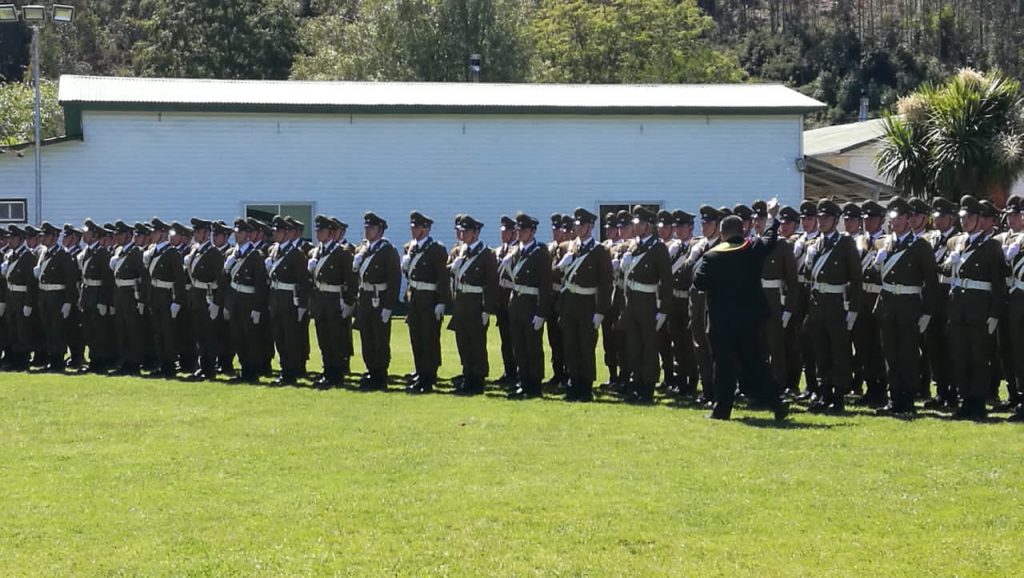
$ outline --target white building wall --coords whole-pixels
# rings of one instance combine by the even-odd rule
[[[83,218],[141,220],[157,215],[167,220],[198,216],[229,221],[241,213],[245,203],[315,202],[314,211],[332,214],[358,227],[363,211],[374,210],[392,223],[391,238],[405,239],[408,210],[419,209],[437,220],[436,236],[449,243],[454,214],[467,211],[488,224],[484,236],[494,237],[500,214],[523,210],[541,218],[582,205],[596,212],[600,204],[642,201],[695,212],[700,204],[728,205],[776,196],[784,203],[797,204],[803,196],[803,179],[794,161],[801,156],[802,120],[799,116],[751,117],[684,117],[414,116],[273,114],[85,112],[83,141],[44,146],[43,220],[80,223]],[[30,149],[22,159],[11,153],[0,155],[0,197],[33,197],[33,163]]]

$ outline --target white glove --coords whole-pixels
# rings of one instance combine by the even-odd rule
[[[1017,243],[1013,243],[1005,248],[1004,253],[1006,260],[1010,261],[1019,254],[1020,250],[1020,245]]]
[[[343,299],[341,302],[341,312],[343,318],[347,318],[351,317],[354,311],[354,306],[347,304]]]
[[[314,258],[310,258],[308,261],[307,266],[309,272],[312,273],[314,270],[317,264],[318,260]]]
[[[71,303],[64,303],[61,307],[61,314],[63,319],[67,319],[69,317],[71,310]]]
[[[403,271],[407,271],[411,263],[411,256],[407,253],[402,256],[401,262],[401,267]]]
[[[482,311],[481,316],[482,325],[486,327],[489,323],[489,315],[487,312],[483,312]]]
[[[544,318],[535,315],[532,319],[532,324],[534,331],[540,331],[543,326],[545,321]]]
[[[382,309],[381,312],[381,319],[383,323],[387,323],[389,322],[391,318],[392,312],[390,309]]]
[[[250,315],[251,321],[252,319],[253,324],[258,325],[260,324],[261,316],[261,312],[253,310]]]
[[[143,315],[145,310],[145,306],[144,303],[139,302],[136,307],[139,314],[139,315]]]
[[[208,307],[209,319],[214,321],[218,316],[220,311],[220,307],[215,304],[210,304]]]
[[[783,311],[781,321],[782,319],[782,326],[784,329],[787,328],[793,314],[789,311]]]
[[[874,260],[876,264],[880,264],[884,263],[887,258],[888,254],[887,250],[884,248],[880,249],[876,255]]]
[[[626,252],[623,256],[620,263],[620,268],[628,268],[632,262],[633,256],[631,252]]]
[[[663,313],[657,313],[655,317],[656,321],[656,331],[660,331],[663,326],[667,320],[667,315]]]
[[[500,264],[501,267],[507,267],[511,264],[512,260],[512,255],[510,254],[505,256],[502,260]]]
[[[112,270],[116,270],[121,259],[117,258],[113,258],[109,261],[109,265],[111,269]]]
[[[436,320],[441,320],[444,314],[445,310],[445,305],[441,304],[437,304],[434,308],[434,313]]]
[[[956,264],[960,263],[961,259],[961,255],[959,251],[955,251],[950,253],[948,258],[951,264]]]
[[[463,265],[465,260],[464,257],[459,257],[454,260],[454,261],[452,265],[452,270],[457,270],[461,269],[462,265]]]
[[[359,271],[361,265],[364,258],[364,253],[361,252],[355,255],[353,262],[353,271]]]
[[[223,311],[223,317],[225,321],[230,321],[231,317],[229,308],[228,310],[226,307]]]
[[[109,309],[109,314],[112,316],[116,315],[116,308],[112,306],[110,306]]]
[[[592,321],[595,329],[598,329],[601,325],[604,319],[604,315],[596,312],[593,316]]]
[[[2,317],[5,315],[7,304],[2,302],[0,302],[0,317]]]
[[[26,317],[31,317],[33,310],[34,309],[30,306],[23,306],[23,316]]]
[[[265,268],[269,271],[272,267],[273,263],[273,259],[269,257],[265,258]]]
[[[568,253],[562,257],[562,258],[556,266],[557,269],[562,269],[568,265],[572,260],[572,254]]]
[[[108,311],[108,306],[104,304],[101,303],[97,305],[97,309],[100,316],[103,317],[107,315]]]
[[[170,311],[172,319],[176,319],[180,312],[181,308],[180,304],[176,303],[170,303]]]
[[[233,254],[232,256],[228,257],[225,262],[223,268],[224,272],[229,272],[233,267],[236,262],[236,258]]]
[[[989,317],[987,321],[987,328],[989,335],[994,334],[998,324],[998,319]]]
[[[41,265],[38,265],[34,266],[33,271],[34,276],[38,279],[41,275],[42,269]]]
[[[620,266],[620,261],[617,257],[611,260],[611,263],[613,271],[613,272],[617,272],[619,270]]]
[[[919,333],[923,334],[926,330],[930,322],[931,316],[926,314],[920,317],[918,325],[919,329]]]
[[[857,314],[856,312],[848,312],[846,316],[846,322],[847,330],[851,332],[856,322]]]
[[[306,308],[298,308],[297,311],[297,319],[300,323],[303,320],[306,314],[307,310]]]

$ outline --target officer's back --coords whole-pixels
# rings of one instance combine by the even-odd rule
[[[753,323],[759,323],[768,317],[770,310],[761,285],[762,264],[776,242],[777,234],[775,229],[769,229],[763,238],[751,240],[742,238],[742,233],[727,237],[723,226],[724,242],[717,245],[707,253],[695,275],[694,285],[707,294],[707,304],[710,332],[725,327],[751,327]]]

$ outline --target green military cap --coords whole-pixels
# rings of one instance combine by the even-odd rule
[[[319,230],[335,230],[339,228],[335,222],[329,217],[325,215],[320,214],[315,216],[314,220],[316,229]]]
[[[830,216],[837,217],[842,214],[842,210],[836,202],[830,199],[822,199],[817,206],[817,216]]]
[[[515,229],[516,225],[516,221],[512,218],[507,215],[502,215],[500,219],[500,230],[504,231],[511,230]]]
[[[46,221],[44,221],[40,226],[40,233],[43,235],[51,235],[55,236],[61,234],[61,229],[57,227]]]
[[[41,234],[40,230],[31,225],[26,225],[22,229],[26,237],[35,237]]]
[[[560,229],[565,232],[572,232],[574,227],[575,221],[574,217],[569,214],[565,214],[562,218],[560,225]]]
[[[587,224],[592,224],[596,223],[598,219],[597,215],[582,207],[577,207],[573,213],[573,222],[578,225]]]
[[[212,227],[212,223],[211,221],[193,217],[190,219],[190,223],[193,229],[197,231],[202,230],[210,230]]]
[[[672,224],[676,226],[693,225],[695,221],[695,216],[684,210],[679,209],[672,212]]]
[[[971,195],[963,195],[960,201],[960,208],[959,215],[964,216],[968,214],[981,214],[981,210],[980,201]]]
[[[622,227],[627,225],[632,222],[632,216],[629,211],[622,209],[624,210],[619,210],[616,214],[617,227]]]
[[[800,221],[801,213],[792,207],[787,205],[780,208],[778,212],[778,220],[781,222],[791,222],[795,223]]]
[[[234,232],[250,232],[254,230],[254,227],[250,220],[245,218],[237,218],[234,222]]]
[[[644,223],[656,224],[657,219],[657,214],[653,211],[642,205],[636,205],[632,210],[633,218],[632,222],[635,224]]]
[[[83,232],[82,230],[69,223],[65,223],[62,228],[65,236],[74,235],[82,236]]]
[[[857,203],[849,202],[842,206],[842,216],[845,218],[854,219],[858,219],[862,217],[862,212],[861,207],[856,204]]]
[[[539,224],[539,220],[523,212],[518,212],[515,218],[517,229],[536,229]]]
[[[293,229],[293,225],[282,215],[276,215],[272,220],[271,224],[273,229],[285,231]]]
[[[464,214],[462,217],[458,226],[459,230],[463,231],[470,230],[479,230],[483,228],[484,224],[479,221],[469,214]]]
[[[671,226],[672,218],[672,212],[664,209],[657,212],[657,225],[660,227],[664,227]]]
[[[958,208],[957,204],[943,197],[937,197],[932,201],[933,216],[938,217],[944,215],[956,215],[958,212]]]
[[[766,201],[758,199],[753,202],[750,207],[752,211],[754,216],[758,218],[767,218],[769,213],[768,209],[768,205]]]
[[[460,229],[459,228],[463,219],[465,215],[461,213],[455,215],[454,220],[454,225],[456,229]]]
[[[165,232],[169,231],[171,227],[160,219],[154,216],[150,223],[150,226],[153,231],[161,231]]]
[[[752,220],[754,217],[754,212],[752,208],[744,204],[738,204],[733,207],[732,212],[735,215],[739,217],[743,220]]]
[[[306,224],[291,216],[286,216],[284,220],[288,223],[292,230],[302,231],[305,229],[305,225]]]
[[[433,219],[430,218],[418,211],[412,211],[410,214],[410,225],[412,226],[425,227],[432,226],[434,222]]]
[[[1008,199],[1006,205],[1005,212],[1010,213],[1024,213],[1024,199],[1017,195],[1011,195]]]
[[[7,231],[10,236],[23,237],[27,235],[24,230],[16,225],[12,224],[7,226]]]
[[[386,220],[380,217],[373,212],[369,211],[363,214],[364,226],[378,226],[384,229],[388,228]]]
[[[722,206],[718,208],[718,209],[721,214],[721,218],[724,219],[725,217],[733,215],[733,211],[729,207],[723,206]]]
[[[224,222],[220,220],[211,222],[211,230],[214,235],[220,234],[223,235],[229,235],[232,233],[232,229]]]
[[[890,199],[887,205],[888,217],[894,218],[902,214],[909,214],[913,212],[909,203],[901,197],[897,196]]]
[[[335,217],[331,217],[331,219],[336,225],[339,230],[343,229],[347,230],[348,226],[348,224]]]
[[[617,221],[616,212],[607,212],[604,217],[604,229],[614,228],[618,226]]]
[[[699,209],[700,218],[702,223],[717,222],[723,218],[723,215],[720,210],[708,205],[702,205]]]
[[[984,217],[997,217],[1000,212],[998,208],[991,201],[987,199],[979,200],[980,211],[980,215]]]
[[[562,214],[557,212],[550,215],[552,229],[558,229],[561,227],[562,219]]]
[[[113,224],[112,228],[115,233],[122,234],[130,234],[134,232],[134,228],[122,220],[118,220]],[[105,225],[105,228],[110,228]]]
[[[108,231],[102,227],[97,225],[91,218],[85,219],[81,228],[83,232],[90,232],[98,236],[105,236]]]
[[[912,214],[931,214],[931,208],[926,201],[918,197],[913,197],[908,201]]]
[[[148,224],[141,222],[136,222],[134,226],[133,231],[135,235],[148,235],[152,234],[153,230]]]
[[[177,221],[173,221],[170,225],[170,229],[175,235],[184,236],[189,236],[189,237],[193,235],[193,230],[187,226]]]
[[[881,206],[880,204],[873,200],[868,200],[861,204],[860,209],[863,217],[884,217],[886,213],[886,209]]]
[[[817,205],[813,201],[809,200],[803,200],[799,206],[799,213],[802,218],[815,217],[817,216]]]

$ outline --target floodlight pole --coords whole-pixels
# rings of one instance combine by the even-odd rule
[[[34,87],[34,136],[35,166],[35,220],[37,224],[42,222],[42,186],[41,182],[42,174],[41,151],[40,71],[40,27],[37,23],[31,26],[33,33],[33,53]]]

